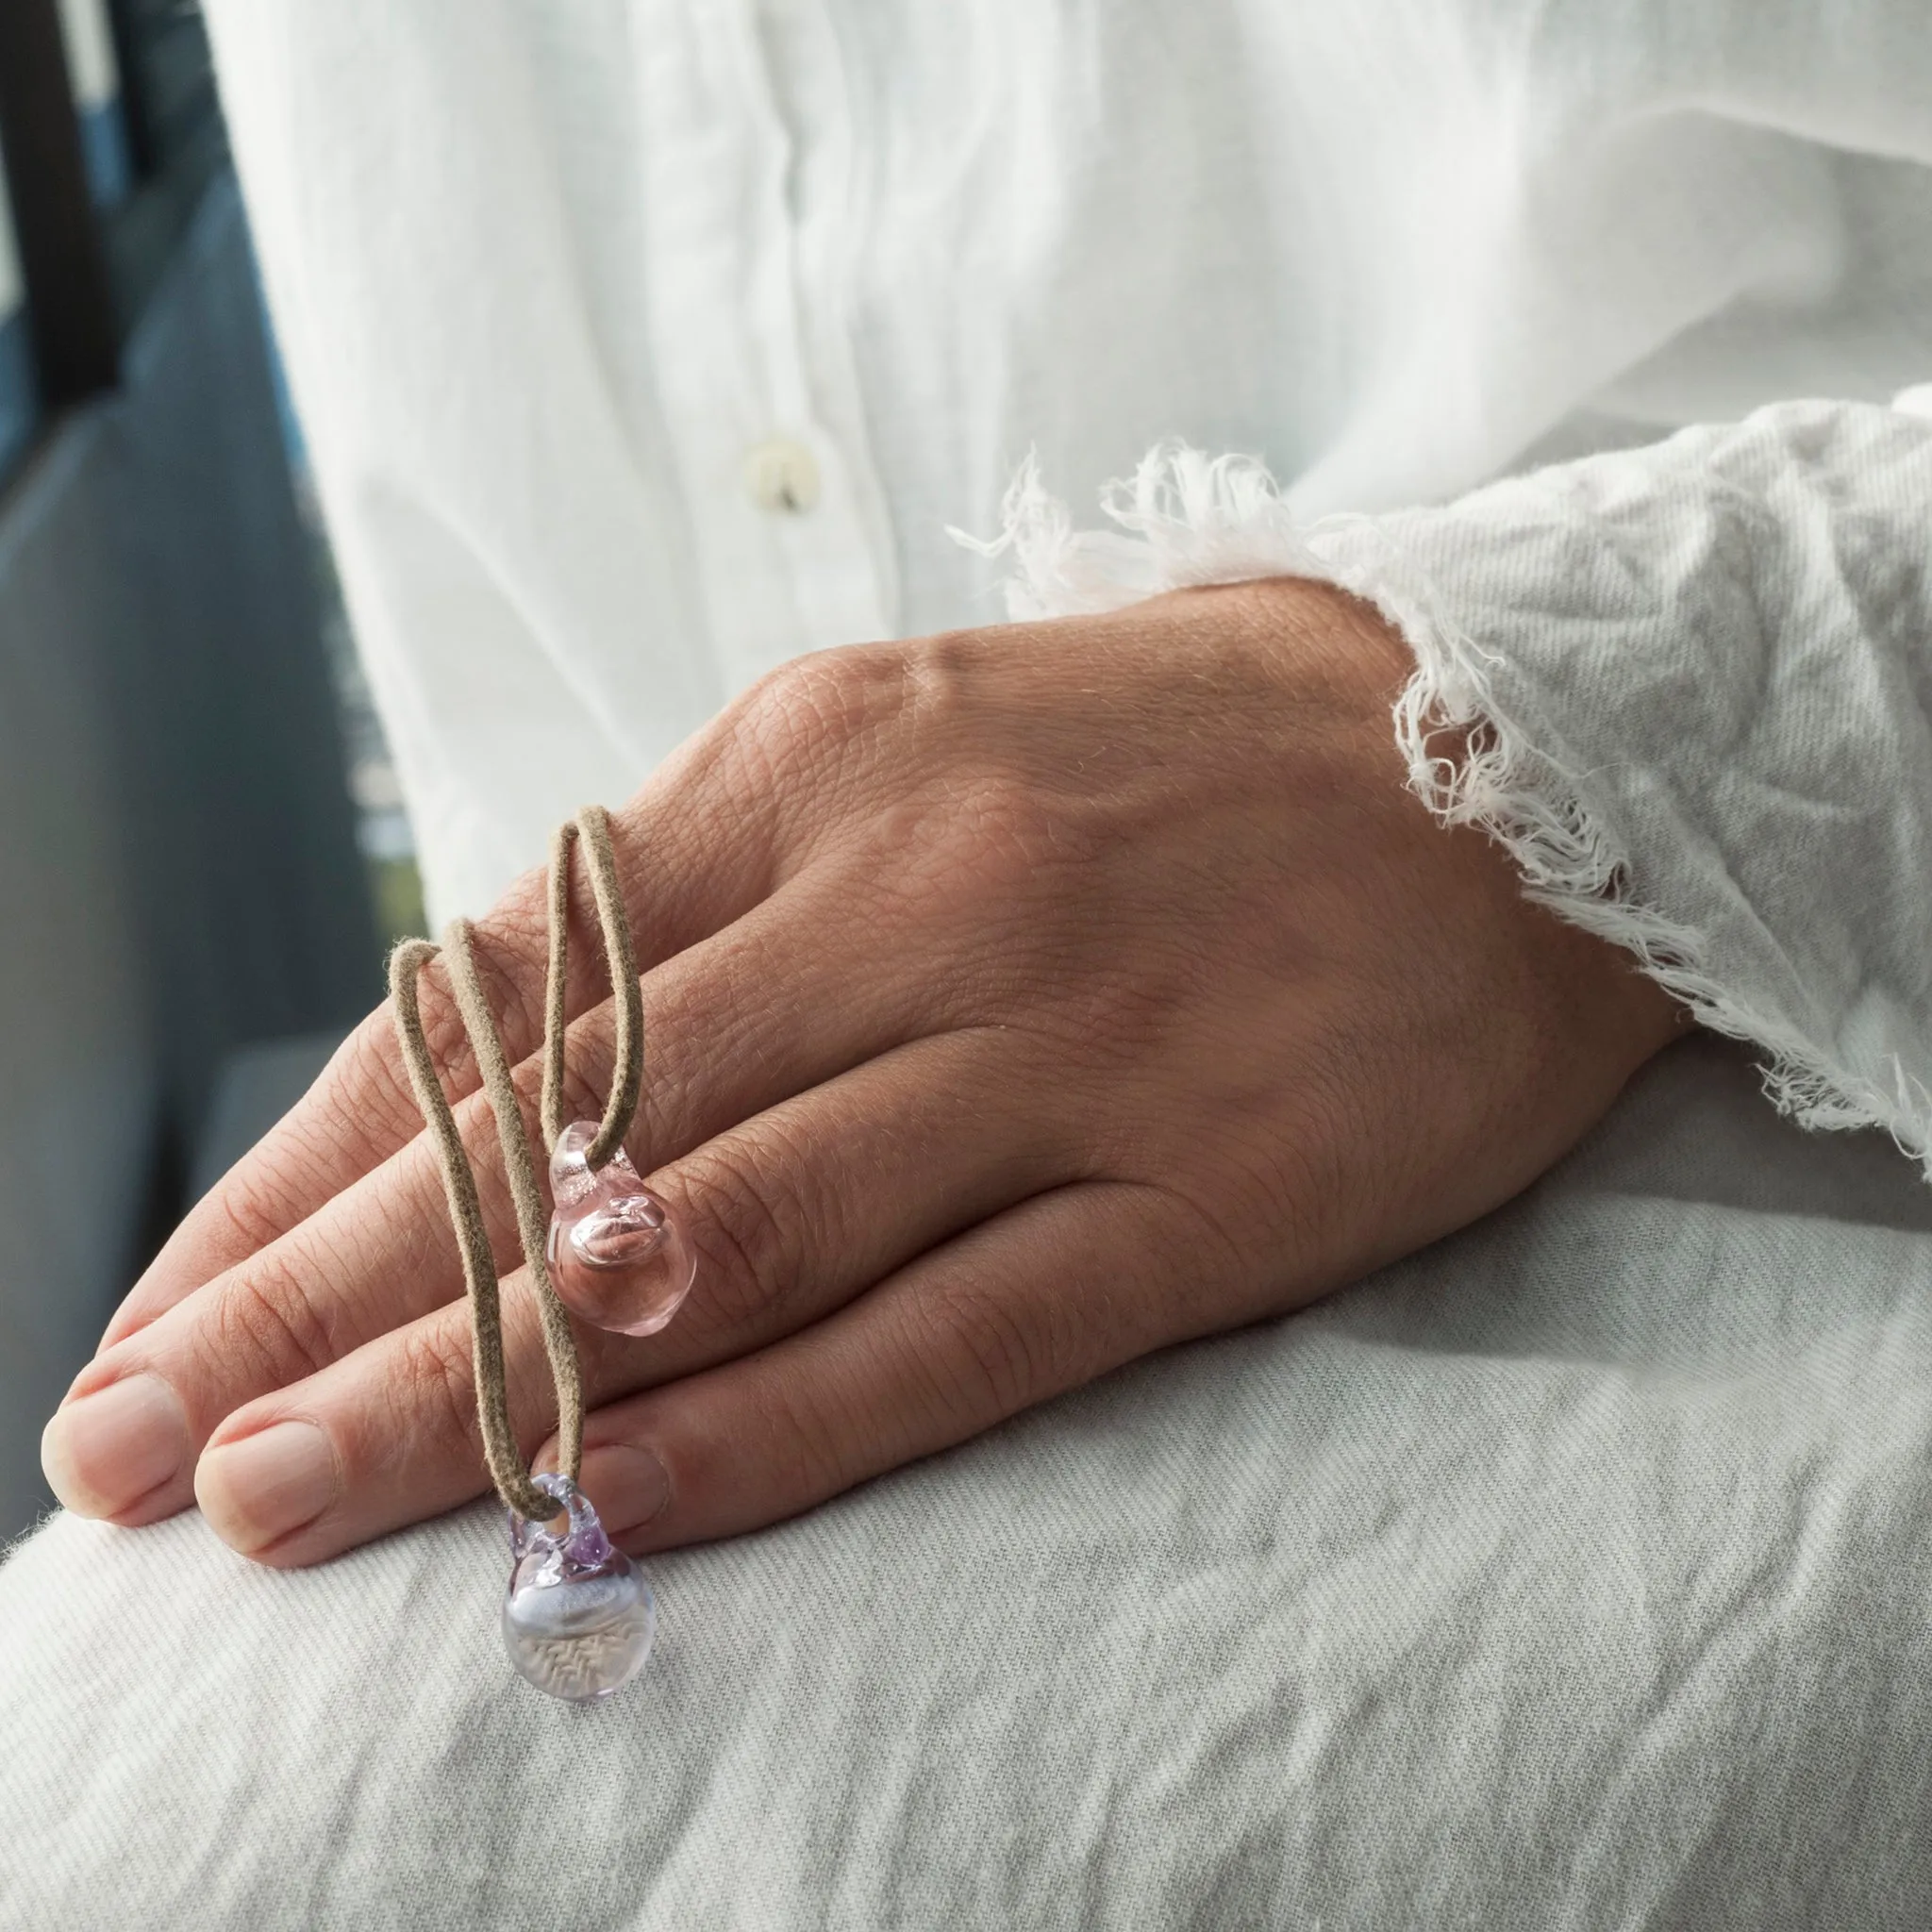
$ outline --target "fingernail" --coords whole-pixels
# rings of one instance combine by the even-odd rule
[[[123,1510],[178,1474],[189,1456],[189,1429],[184,1407],[171,1386],[153,1373],[136,1373],[64,1407],[48,1422],[42,1440],[42,1464],[48,1482],[64,1506],[81,1515],[105,1518]]]
[[[608,1533],[614,1537],[628,1533],[649,1523],[666,1508],[671,1497],[668,1474],[659,1457],[647,1449],[631,1445],[610,1445],[588,1450],[582,1463],[578,1483],[595,1508]]]
[[[339,1487],[338,1468],[331,1443],[320,1426],[302,1421],[287,1421],[203,1453],[196,1474],[194,1490],[204,1515],[225,1542],[249,1555],[313,1522],[335,1499]]]

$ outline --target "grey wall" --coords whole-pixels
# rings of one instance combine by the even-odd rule
[[[378,997],[377,960],[305,540],[288,477],[240,199],[226,177],[216,184],[126,349],[123,390],[64,421],[0,501],[0,1536],[25,1526],[47,1501],[38,1474],[38,1433],[125,1286],[208,1113],[221,1060],[240,1043],[347,1024]]]

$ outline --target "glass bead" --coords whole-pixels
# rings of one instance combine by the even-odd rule
[[[558,1139],[549,1168],[555,1207],[545,1253],[553,1285],[563,1304],[594,1326],[626,1335],[646,1336],[665,1327],[690,1291],[695,1275],[695,1255],[671,1209],[642,1185],[629,1158],[622,1150],[593,1174],[583,1157],[598,1131],[595,1122],[573,1123]]]
[[[512,1569],[501,1616],[506,1647],[517,1671],[540,1690],[558,1699],[587,1704],[611,1695],[637,1675],[650,1655],[655,1634],[655,1604],[648,1585],[636,1564],[609,1542],[592,1507],[572,1481],[559,1474],[546,1473],[533,1478],[569,1518],[562,1531],[511,1515]]]

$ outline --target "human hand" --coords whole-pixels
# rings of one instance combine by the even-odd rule
[[[651,1188],[679,1210],[699,1255],[698,1283],[673,1325],[646,1340],[579,1331],[589,1418],[581,1482],[618,1541],[637,1552],[739,1533],[781,1519],[1153,1349],[1289,1310],[1480,1215],[1526,1185],[1581,1135],[1682,1017],[1622,953],[1526,902],[1506,856],[1476,832],[1442,830],[1405,786],[1389,717],[1408,654],[1370,609],[1324,585],[1285,579],[1173,594],[1115,614],[825,653],[787,665],[695,736],[612,821],[643,974],[647,1080],[627,1148]],[[47,1433],[47,1474],[71,1508],[137,1525],[199,1503],[230,1544],[270,1564],[308,1564],[483,1491],[458,1247],[385,1007],[349,1039],[307,1097],[191,1214],[129,1296]],[[530,874],[477,927],[477,952],[534,1125],[545,945],[542,877]],[[440,966],[423,974],[424,1019],[475,1166],[500,1266],[519,1255],[491,1125]],[[588,927],[573,946],[572,1112],[596,1118],[611,1062],[611,1010]],[[555,1423],[528,1280],[506,1274],[505,1350],[525,1451]]]

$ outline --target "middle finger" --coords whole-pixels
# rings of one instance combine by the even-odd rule
[[[387,1331],[462,1296],[460,1262],[433,1142],[424,1134],[290,1231],[96,1357],[78,1375],[47,1434],[44,1458],[68,1507],[130,1525],[162,1519],[192,1502],[193,1457],[218,1423],[246,1402],[305,1378]],[[869,903],[856,866],[827,862],[802,874],[724,930],[643,976],[647,1074],[643,1103],[628,1143],[643,1168],[677,1157],[737,1123],[950,1022],[936,989],[954,984],[945,932],[922,927],[916,945]],[[456,1108],[500,1270],[520,1259],[514,1216],[486,1102],[474,1094]],[[570,1029],[571,1100],[576,1112],[596,1119],[612,1058],[612,1010],[608,1002]],[[515,1074],[528,1130],[535,1121],[541,1065],[534,1055]]]
[[[579,1336],[589,1406],[738,1357],[812,1324],[934,1245],[1021,1201],[1083,1176],[1072,1096],[1031,1080],[1009,1033],[977,1029],[915,1041],[733,1128],[652,1176],[651,1186],[680,1210],[699,1256],[698,1278],[681,1319],[657,1337]],[[470,1378],[469,1311],[452,1305],[375,1341],[308,1379],[235,1412],[216,1430],[196,1474],[196,1495],[216,1530],[242,1552],[280,1565],[308,1563],[477,1494],[484,1485]],[[504,1324],[513,1407],[526,1450],[554,1425],[555,1405],[524,1278]],[[307,1459],[300,1480],[292,1474],[296,1450]]]

